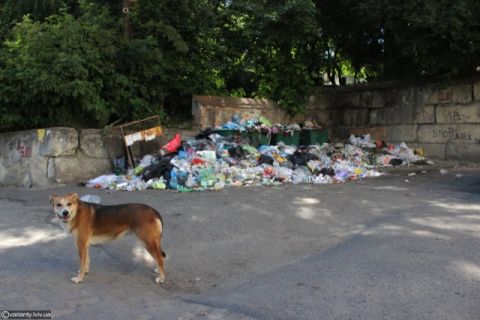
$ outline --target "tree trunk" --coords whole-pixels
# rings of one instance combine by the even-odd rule
[[[134,1],[130,0],[123,0],[122,6],[122,10],[124,21],[123,30],[123,34],[126,39],[130,39],[132,35],[132,27],[129,20],[129,13],[131,6],[132,5]]]

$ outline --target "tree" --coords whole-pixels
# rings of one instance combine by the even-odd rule
[[[105,8],[84,2],[78,19],[64,11],[49,17],[43,22],[35,22],[28,16],[13,29],[11,36],[5,43],[0,53],[0,126],[5,130],[43,126],[68,125],[79,126],[95,124],[100,127],[114,120],[127,120],[161,112],[157,101],[162,99],[166,92],[158,84],[158,79],[161,75],[161,55],[153,40],[148,38],[126,43],[122,42],[118,29]],[[133,55],[135,59],[127,59]]]
[[[317,13],[313,1],[305,0],[290,1],[286,2],[268,1],[239,0],[233,1],[227,9],[228,21],[226,26],[229,42],[229,47],[236,48],[228,51],[235,53],[234,68],[228,69],[231,73],[227,75],[226,83],[235,83],[228,76],[233,76],[236,81],[236,85],[245,88],[249,88],[247,95],[270,98],[275,100],[292,113],[301,112],[305,103],[305,97],[313,85],[321,82],[324,51],[320,37],[320,28]],[[231,90],[239,88],[227,88]]]
[[[370,77],[374,79],[411,79],[465,75],[472,74],[475,68],[480,62],[480,2],[473,0],[427,0],[423,1],[411,0],[400,1],[396,0],[365,0],[361,1],[345,0],[327,0],[322,2],[321,9],[324,14],[325,29],[333,40],[338,51],[349,59],[356,70],[363,67],[368,68]]]
[[[324,85],[325,74],[333,85],[342,85],[341,78],[347,75],[366,78],[370,81],[401,79],[421,79],[471,75],[480,63],[480,2],[476,0],[360,0],[291,0],[287,1],[259,0],[5,0],[0,3],[0,124],[3,130],[55,125],[101,126],[114,121],[127,121],[155,114],[181,119],[190,116],[190,103],[192,94],[233,95],[274,99],[290,113],[302,112],[307,96],[313,87]]]

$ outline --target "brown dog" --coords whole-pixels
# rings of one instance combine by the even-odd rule
[[[57,217],[61,219],[69,231],[75,236],[80,260],[80,267],[78,275],[70,280],[76,283],[80,283],[89,271],[90,260],[89,257],[89,245],[102,243],[111,240],[116,239],[131,231],[141,240],[147,250],[157,262],[158,266],[159,277],[154,278],[156,283],[163,283],[165,279],[164,266],[164,262],[165,254],[161,247],[161,239],[163,228],[163,222],[161,216],[156,210],[149,206],[141,204],[101,205],[89,203],[81,201],[76,193],[71,193],[64,196],[50,195],[50,201]]]

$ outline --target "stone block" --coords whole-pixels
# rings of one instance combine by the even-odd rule
[[[385,108],[386,110],[387,124],[392,125],[404,124],[408,124],[413,122],[416,116],[416,111],[414,105],[398,105],[393,107]]]
[[[418,106],[417,105],[415,119],[414,117],[413,123],[420,124],[426,124],[435,123],[435,106],[431,105],[420,105],[422,106]]]
[[[369,110],[365,109],[354,109],[350,110],[345,110],[343,113],[343,125],[348,126],[365,126],[368,124],[369,118]]]
[[[373,91],[367,90],[369,91],[362,91],[357,94],[357,104],[359,108],[366,108],[375,109],[382,108],[386,106],[386,101],[385,97],[386,93],[385,91]]]
[[[460,85],[437,86],[431,96],[427,103],[428,104],[453,104],[457,103],[464,104],[472,102],[473,91],[471,90],[473,89],[471,84],[458,84]]]
[[[386,125],[387,123],[387,108],[382,108],[380,109],[374,109],[370,111],[369,116],[369,124],[372,125]]]
[[[417,89],[414,87],[406,87],[404,88],[400,88],[388,90],[388,94],[386,104],[387,107],[394,107],[398,108],[402,110],[406,108],[412,108],[416,106],[417,94]]]
[[[331,107],[331,100],[332,100],[331,96],[332,96],[331,92],[322,92],[322,91],[317,89],[317,90],[312,93],[308,98],[307,103],[307,109],[326,109]]]
[[[49,182],[46,175],[46,159],[39,154],[39,147],[43,137],[43,129],[37,130],[29,130],[17,132],[4,133],[0,134],[0,185],[6,186],[25,187],[40,187],[48,185]]]
[[[480,139],[480,126],[471,124],[452,124],[448,125],[419,125],[418,134],[418,142],[435,143],[446,143],[450,142],[472,144],[479,143]]]
[[[66,156],[51,158],[48,159],[48,164],[47,175],[50,180],[56,183],[68,184],[69,183],[77,183],[111,172],[111,161],[108,159],[96,159],[84,156],[80,153],[75,156]]]
[[[341,125],[343,121],[343,114],[341,111],[327,110],[315,109],[317,110],[311,110],[311,112],[307,115],[308,119],[313,121],[324,127],[337,126]]]
[[[47,159],[43,157],[32,157],[34,158],[22,159],[15,163],[5,166],[0,160],[0,185],[5,186],[9,186],[25,188],[36,187],[43,187],[49,184],[46,173],[47,169]]]
[[[480,81],[478,81],[474,83],[473,88],[474,94],[474,98],[476,101],[480,101]]]
[[[93,158],[108,158],[108,157],[102,136],[101,130],[97,129],[82,129],[80,132],[80,144],[79,146],[81,151],[87,156]]]
[[[369,115],[370,125],[397,125],[415,123],[415,119],[422,117],[417,114],[415,105],[395,105],[395,106],[379,109],[375,109],[371,110]]]
[[[480,103],[469,105],[439,106],[436,109],[436,117],[437,123],[480,123]]]
[[[331,127],[328,129],[329,139],[330,140],[334,142],[339,141],[344,141],[344,140],[349,138],[350,134],[350,130],[348,129],[350,128],[338,126],[340,127]]]
[[[398,125],[394,126],[385,126],[385,138],[387,142],[413,142],[417,141],[417,125]]]
[[[227,97],[203,96],[194,96],[192,99],[192,114],[194,117],[195,125],[200,128],[204,128],[214,126],[220,126],[231,119],[234,114],[238,114],[243,118],[257,118],[263,115],[269,117],[274,122],[281,122],[288,118],[286,112],[279,107],[275,102],[265,99],[258,99]]]
[[[421,107],[427,105],[431,105],[431,99],[430,99],[435,90],[434,86],[430,85],[424,85],[422,86],[418,86],[415,88],[415,92],[416,96],[415,99],[417,107]]]
[[[75,129],[71,128],[48,128],[50,129],[45,129],[45,133],[41,140],[39,147],[39,154],[43,156],[51,156],[55,157],[57,156],[74,155],[78,147],[78,133]]]
[[[469,143],[455,142],[451,142],[446,145],[446,158],[451,159],[469,161],[474,161],[478,162],[480,158],[480,143],[473,144]]]
[[[350,92],[346,91],[340,91],[336,92],[333,96],[333,100],[330,104],[332,108],[337,109],[376,109],[385,107],[386,103],[385,97],[386,93],[382,91],[377,91],[364,90],[360,91],[354,91]]]
[[[99,129],[82,129],[80,132],[80,149],[87,157],[102,159],[113,159],[123,155],[124,153],[124,141],[122,136],[120,130],[112,130],[105,133]]]

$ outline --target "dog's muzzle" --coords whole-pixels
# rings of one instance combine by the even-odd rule
[[[67,223],[70,217],[70,212],[68,210],[64,210],[58,215],[61,220],[62,218],[63,223]]]

